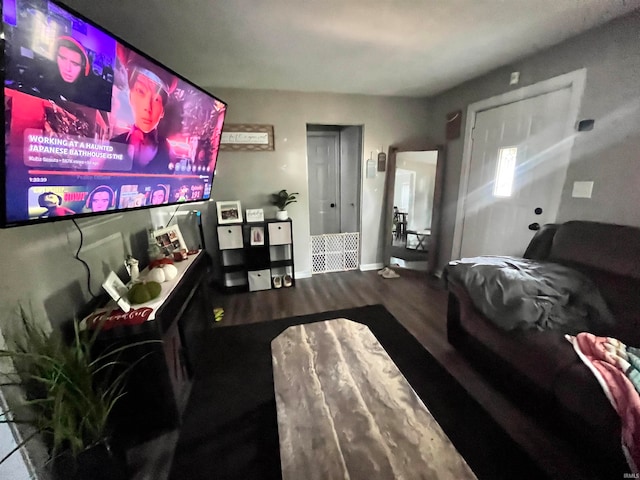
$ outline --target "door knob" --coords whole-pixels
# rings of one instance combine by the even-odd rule
[[[540,229],[540,224],[536,222],[532,223],[528,226],[528,228],[529,230],[536,231]]]
[[[331,203],[330,206],[331,208],[335,208],[335,203]]]
[[[536,209],[535,207],[534,213],[537,215],[539,215],[543,213],[543,209],[539,207],[537,207]]]

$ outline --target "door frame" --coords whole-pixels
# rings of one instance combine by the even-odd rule
[[[309,169],[308,156],[308,140],[309,136],[324,136],[336,134],[336,157],[338,161],[336,176],[336,181],[337,193],[336,200],[338,212],[338,220],[341,233],[344,233],[343,216],[345,197],[343,190],[344,171],[343,167],[345,158],[349,159],[351,156],[343,154],[343,131],[348,128],[358,128],[357,143],[357,150],[353,159],[353,164],[355,167],[354,176],[354,182],[356,187],[355,198],[355,206],[356,210],[355,223],[356,232],[362,233],[363,176],[362,166],[363,156],[364,134],[364,124],[339,124],[307,123],[305,141],[306,141],[307,171],[307,188],[309,182],[308,173]],[[309,202],[309,213],[311,216],[311,202]],[[359,254],[362,255],[362,249],[359,247]]]
[[[570,88],[571,94],[567,125],[565,132],[565,141],[569,142],[568,147],[570,153],[572,148],[574,139],[577,134],[574,127],[577,121],[578,116],[586,83],[587,68],[583,68],[548,79],[540,82],[498,95],[470,104],[467,108],[462,162],[451,255],[451,259],[460,258],[465,214],[465,206],[467,197],[473,141],[472,136],[476,121],[476,117],[480,112],[566,88]],[[569,155],[568,164],[571,159]]]

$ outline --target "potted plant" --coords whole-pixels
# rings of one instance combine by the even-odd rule
[[[290,194],[284,189],[277,193],[271,194],[271,203],[279,209],[276,213],[276,219],[280,220],[284,220],[288,219],[288,214],[286,208],[289,204],[297,202],[296,195],[300,194],[296,192]]]
[[[118,354],[126,349],[144,342],[129,344],[95,355],[93,347],[100,330],[81,331],[74,321],[74,333],[71,342],[65,342],[59,332],[47,333],[27,317],[22,309],[22,330],[17,338],[9,338],[12,347],[0,350],[0,356],[13,360],[14,372],[4,375],[8,378],[1,383],[2,387],[20,387],[25,397],[20,405],[5,413],[1,421],[5,423],[25,424],[31,427],[31,431],[19,445],[1,460],[0,464],[21,447],[39,434],[49,449],[50,459],[54,472],[61,478],[70,479],[127,478],[124,460],[114,455],[111,449],[109,423],[110,415],[115,405],[124,394],[125,379],[127,374],[135,364],[124,364],[117,359]]]

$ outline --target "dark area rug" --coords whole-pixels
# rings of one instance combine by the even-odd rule
[[[227,479],[252,480],[281,479],[276,406],[273,388],[270,341],[289,326],[342,317],[367,325],[404,375],[479,479],[545,479],[546,475],[463,388],[382,305],[375,305],[360,308],[327,312],[254,324],[213,328],[204,339],[190,400],[186,409],[170,475],[171,480]]]

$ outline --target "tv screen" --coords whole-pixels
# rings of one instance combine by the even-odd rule
[[[226,104],[60,4],[44,0],[2,0],[4,47],[2,70],[4,74],[4,142],[2,227],[148,207],[206,200],[210,198]]]

